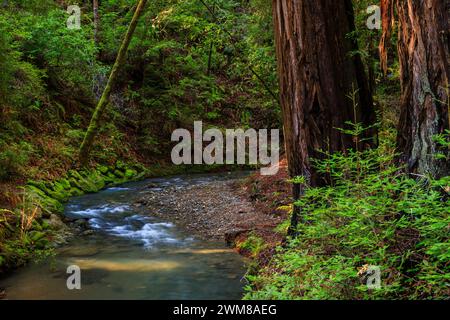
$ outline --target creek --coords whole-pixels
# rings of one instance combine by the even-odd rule
[[[189,185],[207,183],[217,180],[230,179],[234,174],[203,174],[197,175],[156,178],[107,189],[98,193],[72,198],[66,205],[64,214],[71,219],[88,219],[89,232],[71,239],[67,244],[57,249],[55,256],[40,263],[32,263],[15,271],[0,281],[0,287],[6,289],[7,299],[213,299],[241,299],[243,292],[243,283],[242,278],[245,273],[245,265],[242,257],[226,246],[224,242],[202,240],[194,235],[188,233],[179,226],[160,218],[152,217],[147,208],[133,205],[146,190],[158,191],[168,187],[182,188]],[[66,269],[72,265],[80,266],[81,273],[81,290],[69,290],[66,283],[69,276]]]

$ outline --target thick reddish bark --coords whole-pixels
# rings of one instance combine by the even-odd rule
[[[284,124],[284,133],[290,176],[305,176],[311,185],[319,185],[327,182],[326,178],[317,174],[311,164],[310,158],[321,158],[322,154],[318,150],[334,152],[356,147],[352,137],[341,132],[336,128],[347,128],[346,121],[360,122],[367,126],[372,125],[376,119],[371,95],[361,59],[358,55],[350,55],[350,52],[357,49],[356,43],[348,38],[348,34],[354,30],[354,16],[351,0],[330,1],[326,0],[273,0],[273,11],[280,86],[280,95]],[[347,97],[354,89],[358,90],[357,101],[358,105],[355,109],[351,100]],[[294,199],[298,198],[302,192],[298,184],[294,189]],[[374,135],[372,130],[368,135]]]
[[[450,73],[449,64],[449,3],[443,0],[382,0],[383,22],[383,40],[380,46],[382,65],[386,67],[386,44],[390,37],[395,7],[397,12],[399,27],[398,52],[400,64],[402,98],[401,103],[401,112],[398,133],[397,146],[402,155],[400,160],[406,164],[409,171],[414,173],[427,174],[438,177],[448,174],[448,163],[435,157],[436,152],[443,152],[448,154],[448,150],[441,149],[432,138],[436,135],[444,133],[449,127],[449,105],[448,82]]]
[[[335,1],[321,0],[317,1],[295,0],[285,1],[273,0],[278,66],[287,150],[291,175],[305,175],[311,184],[320,184],[320,177],[316,174],[310,164],[310,157],[322,157],[316,150],[335,151],[343,151],[355,146],[352,137],[342,133],[336,129],[346,127],[345,122],[356,120],[371,126],[375,118],[371,96],[361,60],[357,55],[351,57],[350,52],[356,49],[355,43],[346,37],[354,28],[354,22],[351,1]],[[359,91],[355,116],[351,99],[347,97],[354,89]]]

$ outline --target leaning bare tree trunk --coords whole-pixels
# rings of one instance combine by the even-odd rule
[[[100,22],[99,15],[99,1],[97,0],[93,0],[93,6],[94,24],[94,40],[96,45],[98,45],[99,41],[98,35],[99,33],[99,26]]]
[[[305,176],[311,185],[320,185],[328,182],[326,177],[320,176],[311,165],[310,158],[322,158],[319,149],[331,152],[342,151],[356,147],[352,137],[341,132],[336,128],[347,128],[346,121],[363,123],[367,127],[375,122],[375,114],[371,95],[361,59],[358,55],[351,56],[349,52],[357,50],[356,42],[349,39],[347,35],[355,29],[353,8],[350,0],[331,1],[327,0],[273,0],[273,11],[280,86],[280,95],[284,125],[284,133],[290,176]],[[300,208],[296,208],[292,217],[291,230],[296,228]],[[302,192],[302,186],[294,184],[293,191],[294,200],[299,198]],[[356,109],[348,97],[355,88],[358,92]],[[366,133],[370,136],[374,136],[374,131]],[[367,144],[376,144],[374,140]]]
[[[82,165],[86,165],[88,161],[89,155],[94,139],[99,127],[100,120],[108,103],[111,91],[115,83],[120,68],[123,64],[125,60],[127,50],[133,34],[136,28],[139,18],[141,15],[146,4],[147,0],[139,0],[137,7],[129,27],[118,53],[116,60],[104,91],[98,103],[93,115],[89,126],[79,152],[79,159]]]
[[[449,127],[449,78],[450,74],[449,65],[450,53],[449,55],[450,36],[448,19],[449,15],[450,3],[443,0],[382,0],[383,34],[380,50],[382,59],[382,65],[386,71],[387,44],[390,38],[392,23],[394,19],[394,11],[396,7],[399,24],[399,31],[398,50],[401,72],[401,88],[402,92],[401,111],[397,142],[398,148],[402,155],[400,160],[407,165],[409,172],[423,174],[429,174],[435,177],[440,177],[448,174],[448,163],[444,160],[437,159],[436,152],[448,153],[448,149],[441,149],[432,138],[436,135],[444,133]]]

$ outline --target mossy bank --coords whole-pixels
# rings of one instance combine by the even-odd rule
[[[31,260],[39,259],[53,254],[53,248],[66,241],[72,234],[63,216],[64,204],[72,197],[97,192],[105,188],[122,184],[128,182],[140,180],[145,178],[169,173],[171,169],[157,168],[151,170],[137,163],[131,164],[118,161],[112,165],[98,165],[94,168],[78,170],[69,170],[65,176],[54,181],[38,181],[30,180],[22,189],[20,203],[12,210],[0,209],[0,273],[25,264]]]
[[[69,226],[72,222],[63,215],[65,203],[71,198],[85,194],[98,192],[106,188],[149,178],[185,174],[212,172],[221,172],[227,169],[237,169],[236,167],[212,166],[189,166],[155,165],[148,167],[136,162],[126,162],[120,160],[111,165],[98,164],[94,167],[87,169],[76,169],[68,170],[66,174],[54,180],[30,180],[20,189],[22,190],[18,196],[19,200],[13,209],[0,209],[0,273],[19,267],[30,261],[48,257],[53,254],[54,248],[64,243],[73,236],[76,229]]]

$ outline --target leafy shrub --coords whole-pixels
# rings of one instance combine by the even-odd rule
[[[360,152],[351,151],[346,155],[337,153],[315,163],[319,171],[330,176],[333,182],[331,186],[307,189],[304,196],[295,205],[302,207],[302,222],[298,228],[299,237],[289,240],[287,247],[279,247],[272,263],[259,273],[249,276],[246,299],[447,299],[450,293],[450,248],[449,231],[450,221],[449,190],[450,176],[437,180],[426,177],[418,179],[412,178],[394,165],[393,154],[385,153],[383,144],[379,149]],[[367,264],[380,267],[382,284],[380,289],[368,289],[364,278],[357,275]]]
[[[0,141],[0,180],[10,179],[15,175],[21,173],[23,168],[28,162],[30,154],[33,150],[32,146],[25,142],[21,142],[18,144],[12,144],[8,146]]]
[[[92,82],[97,72],[96,55],[97,51],[85,27],[80,30],[69,30],[66,25],[67,15],[63,10],[55,9],[48,12],[45,16],[29,15],[24,15],[17,21],[22,27],[21,31],[24,38],[22,42],[22,50],[41,64],[41,67],[48,69],[52,74],[56,81],[64,82],[65,86],[78,89],[80,86],[89,92]]]
[[[43,74],[40,70],[28,62],[22,60],[23,55],[17,48],[17,44],[13,40],[12,33],[8,28],[6,23],[0,18],[0,106],[7,105],[12,105],[25,108],[34,103],[42,94],[43,90],[43,86],[41,81]],[[16,110],[23,113],[29,110]],[[9,112],[10,115],[16,112]]]
[[[240,250],[244,250],[248,252],[254,257],[255,257],[265,248],[265,244],[263,239],[254,234],[250,234],[246,239],[246,240],[241,243],[237,245],[239,249]]]

